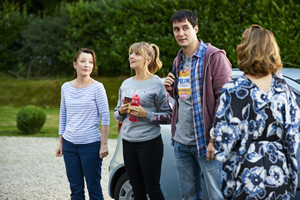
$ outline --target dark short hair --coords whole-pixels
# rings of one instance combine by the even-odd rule
[[[171,18],[170,17],[170,21],[171,27],[173,27],[173,23],[176,22],[181,22],[185,20],[186,19],[190,22],[193,27],[196,27],[194,26],[198,25],[198,19],[197,15],[193,12],[188,10],[180,10],[173,14]]]
[[[75,54],[73,60],[73,62],[77,62],[78,59],[81,53],[87,53],[92,55],[93,59],[93,68],[91,76],[92,75],[96,75],[98,70],[98,68],[96,62],[96,55],[93,50],[85,48],[82,48],[78,50]],[[75,69],[74,71],[74,78],[78,77],[77,76],[77,73]]]

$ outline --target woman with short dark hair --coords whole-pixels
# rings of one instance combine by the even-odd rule
[[[74,80],[64,83],[61,88],[60,120],[59,125],[59,144],[56,152],[56,156],[63,156],[64,158],[67,175],[70,184],[71,194],[71,199],[85,199],[84,184],[85,179],[91,200],[103,200],[103,195],[100,182],[101,178],[101,173],[102,159],[108,155],[108,148],[107,144],[109,128],[110,118],[107,96],[103,84],[95,80],[91,76],[92,73],[97,71],[96,56],[92,50],[82,48],[76,53],[73,60],[73,65],[75,72]],[[99,117],[101,117],[101,133],[99,129]]]

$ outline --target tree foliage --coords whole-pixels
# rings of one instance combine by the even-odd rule
[[[178,0],[117,0],[111,1],[107,0],[89,1],[80,0],[71,2],[65,1],[57,5],[55,11],[47,12],[43,16],[39,15],[32,16],[26,12],[26,6],[21,11],[15,3],[2,2],[0,25],[0,54],[1,58],[0,67],[1,71],[14,73],[23,76],[53,76],[67,74],[72,74],[72,59],[75,52],[82,47],[90,48],[95,51],[98,59],[99,75],[127,75],[131,73],[128,62],[128,48],[135,42],[144,41],[157,44],[160,48],[163,67],[157,74],[164,76],[171,70],[173,60],[179,48],[173,36],[169,20],[173,13],[182,9],[188,9],[194,11],[199,17],[199,30],[198,35],[203,41],[225,50],[234,67],[237,67],[236,46],[240,43],[242,32],[252,24],[256,23],[273,32],[281,50],[282,60],[286,63],[293,63],[299,67],[300,63],[299,55],[300,51],[299,45],[300,23],[298,23],[300,6],[299,1],[271,0],[258,0],[254,1],[240,0],[233,1],[225,0],[218,1],[210,0],[197,1],[189,0],[184,1]]]
[[[25,28],[32,16],[28,15],[26,11],[26,5],[21,11],[18,4],[9,3],[9,1],[5,0],[2,4],[0,8],[0,70],[12,74],[17,75],[23,70],[17,65],[19,64],[18,60],[19,52],[22,47],[23,43],[23,39],[20,34]]]

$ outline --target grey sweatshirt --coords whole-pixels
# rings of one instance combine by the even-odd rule
[[[114,116],[119,122],[123,122],[120,132],[122,136],[126,141],[135,142],[141,142],[150,140],[155,138],[160,135],[160,124],[167,124],[171,122],[171,108],[170,97],[168,96],[162,81],[158,76],[154,75],[155,76],[145,81],[137,81],[132,77],[125,80],[122,84],[119,91],[119,96],[118,103],[114,111]],[[128,114],[120,115],[118,111],[122,104],[122,98],[127,97],[132,97],[137,94],[140,96],[140,104],[147,112],[146,118],[140,118],[135,122],[129,121]]]

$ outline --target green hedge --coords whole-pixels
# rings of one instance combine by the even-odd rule
[[[299,17],[300,1],[270,0],[257,0],[253,1],[243,0],[232,1],[228,0],[217,1],[213,0],[206,0],[200,1],[188,0],[184,1],[180,0],[119,0],[109,1],[105,0],[91,1],[85,1],[81,0],[75,3],[60,3],[52,15],[40,16],[33,16],[26,13],[26,7],[21,11],[15,4],[6,2],[2,3],[0,18],[0,58],[0,70],[17,76],[57,76],[72,74],[72,58],[78,48],[84,47],[94,49],[98,58],[99,74],[109,76],[130,75],[131,71],[128,64],[128,48],[133,42],[144,41],[154,43],[160,47],[162,59],[164,66],[157,74],[164,76],[171,70],[173,60],[179,47],[174,40],[169,20],[173,13],[181,9],[189,9],[195,12],[199,18],[199,37],[205,41],[225,50],[234,67],[237,67],[236,46],[240,43],[242,31],[254,23],[259,24],[273,32],[279,45],[283,62],[290,63],[300,66],[300,53],[299,42],[300,28]]]
[[[56,108],[60,106],[61,86],[64,82],[72,80],[72,77],[66,78],[58,78],[26,79],[15,79],[4,75],[0,73],[0,106],[22,107],[28,105],[34,105],[39,106],[45,108],[51,107],[52,108]],[[126,77],[95,77],[93,78],[104,84],[108,98],[110,109],[114,109],[117,103],[118,98],[118,94],[121,84]]]

